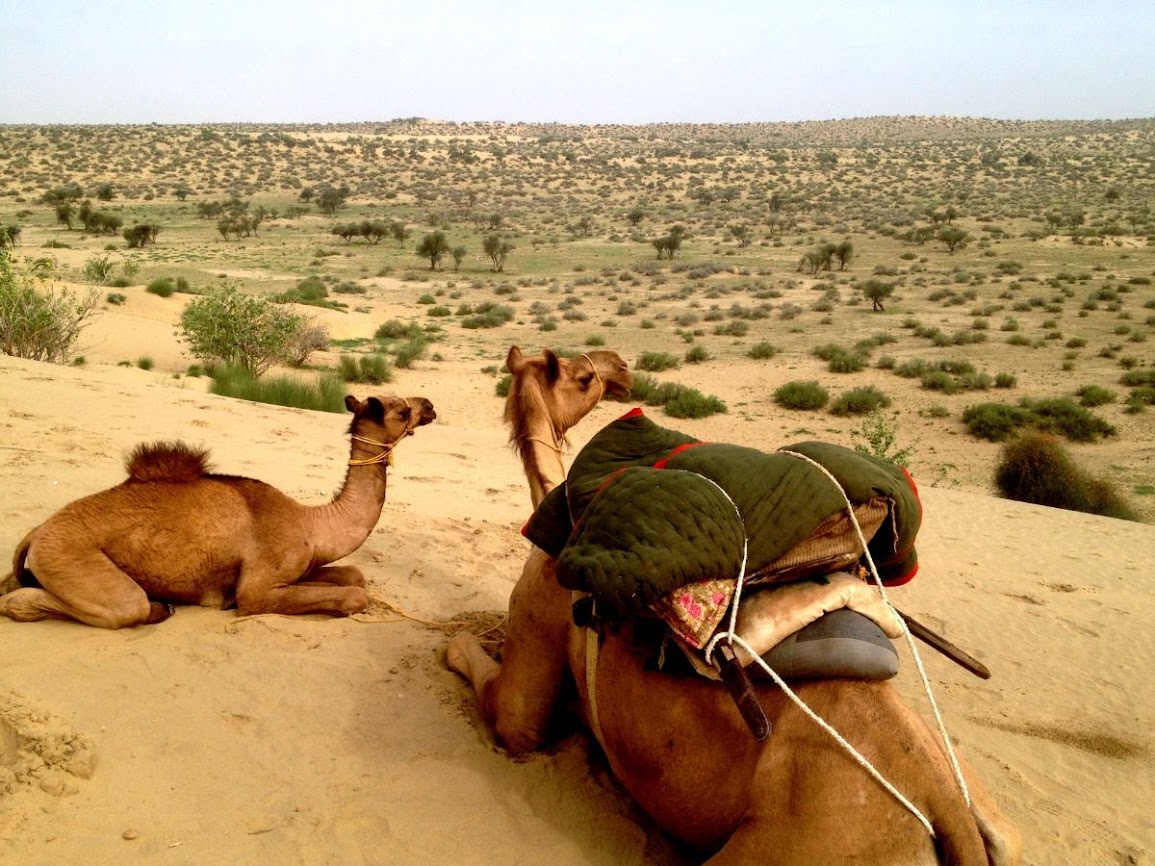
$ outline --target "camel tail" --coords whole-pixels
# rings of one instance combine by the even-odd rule
[[[26,569],[25,564],[30,547],[36,530],[32,529],[19,543],[13,555],[12,570],[0,582],[0,594],[6,593],[22,586],[40,586],[34,576]]]
[[[193,447],[178,441],[166,442],[143,443],[135,447],[125,462],[130,481],[143,482],[158,482],[187,483],[197,480],[210,472],[207,450]]]

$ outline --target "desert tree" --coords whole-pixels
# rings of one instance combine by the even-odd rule
[[[680,248],[683,241],[688,235],[688,231],[681,225],[674,225],[666,236],[654,239],[651,243],[657,251],[657,259],[672,259]]]
[[[430,259],[430,270],[435,270],[446,253],[450,252],[450,248],[444,232],[436,231],[425,235],[415,251],[419,257]]]
[[[513,251],[514,245],[503,239],[495,233],[487,236],[483,242],[483,250],[492,262],[492,270],[502,273],[507,256]]]
[[[626,213],[626,217],[631,226],[637,227],[646,215],[644,210],[640,206],[636,206]]]
[[[115,191],[112,184],[106,182],[98,185],[95,190],[95,195],[98,200],[104,202],[111,201],[115,196]]]
[[[321,213],[331,216],[344,206],[350,192],[349,188],[344,185],[340,187],[324,186],[316,196],[317,206]]]
[[[894,283],[889,283],[873,278],[860,283],[858,287],[866,299],[871,300],[873,311],[884,311],[883,301],[890,297],[894,292],[896,287]]]
[[[458,271],[462,262],[467,254],[467,248],[463,246],[456,246],[451,249],[450,253],[454,261],[454,270]]]
[[[936,232],[936,238],[940,241],[947,247],[948,251],[952,253],[959,249],[963,248],[969,243],[970,237],[969,233],[955,226],[943,226]]]
[[[138,224],[130,228],[124,230],[122,234],[126,241],[129,248],[143,248],[146,244],[151,243],[155,244],[157,236],[162,228],[156,224],[151,223],[147,224]]]
[[[728,228],[731,235],[740,248],[748,247],[752,240],[752,228],[746,224],[731,224]]]
[[[73,219],[76,213],[76,208],[75,203],[71,200],[63,200],[55,203],[54,208],[57,223],[65,225],[70,232],[73,228]]]
[[[839,271],[844,270],[846,266],[854,255],[853,244],[850,240],[844,240],[834,246],[832,254],[839,264]]]

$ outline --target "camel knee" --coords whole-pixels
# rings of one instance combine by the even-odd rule
[[[21,588],[0,596],[0,613],[16,621],[29,622],[43,619],[59,613],[40,604],[40,596],[47,594],[42,590],[31,588]]]

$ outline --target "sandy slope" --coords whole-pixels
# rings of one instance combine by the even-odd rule
[[[70,623],[0,624],[0,861],[13,864],[456,863],[635,863],[684,861],[615,787],[579,736],[517,763],[490,745],[463,684],[443,668],[439,655],[449,631],[416,620],[489,623],[479,612],[503,610],[526,548],[517,531],[528,512],[528,496],[501,427],[491,379],[475,375],[476,363],[449,363],[399,376],[396,390],[433,398],[441,417],[400,447],[379,529],[351,559],[368,574],[374,607],[360,619],[259,617],[238,621],[234,612],[184,608],[162,625],[110,633]],[[988,662],[995,678],[983,683],[928,651],[925,658],[952,733],[1025,835],[1028,864],[1148,863],[1155,848],[1152,665],[1155,660],[1155,528],[1012,503],[970,493],[923,487],[926,520],[920,540],[922,574],[894,600]],[[67,501],[121,481],[123,452],[142,439],[182,437],[211,447],[218,470],[263,478],[305,502],[324,503],[344,476],[344,417],[242,403],[201,393],[196,382],[116,367],[65,368],[0,358],[0,550],[11,550],[26,531]],[[623,408],[605,404],[577,431],[576,446]],[[900,687],[922,708],[911,664],[906,662]],[[172,325],[142,316],[140,332]]]

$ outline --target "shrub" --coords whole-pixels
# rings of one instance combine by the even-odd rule
[[[773,358],[780,350],[772,344],[766,341],[761,341],[750,348],[747,353],[747,357],[757,360],[765,360]]]
[[[1138,516],[1106,480],[1093,477],[1076,465],[1070,455],[1053,436],[1045,433],[1027,433],[1004,445],[995,472],[995,484],[1001,496],[1011,500],[1136,521]]]
[[[377,385],[392,381],[392,371],[387,360],[383,355],[377,354],[363,355],[356,357],[344,353],[339,359],[338,374],[342,381],[349,383],[365,383]]]
[[[423,332],[421,326],[414,322],[404,322],[398,319],[391,319],[379,326],[374,334],[374,338],[379,341],[387,341],[401,339],[410,339],[421,336]]]
[[[163,277],[152,280],[146,287],[146,292],[165,298],[169,297],[175,292],[176,288],[172,279],[167,277]]]
[[[634,382],[631,396],[650,406],[661,406],[669,416],[679,418],[702,418],[728,411],[724,402],[713,396],[704,395],[695,389],[675,383],[661,383],[653,377],[642,373],[634,376]]]
[[[796,380],[785,384],[776,389],[773,395],[773,401],[784,408],[795,410],[817,410],[826,405],[829,400],[829,393],[815,381],[806,381]]]
[[[190,302],[182,314],[180,322],[183,337],[188,344],[190,353],[204,361],[239,366],[258,378],[274,363],[286,358],[293,335],[300,327],[302,320],[267,298],[240,294],[231,283],[222,288]]]
[[[1092,442],[1115,434],[1115,428],[1107,422],[1093,414],[1070,398],[1056,398],[1036,401],[1024,401],[1024,407],[1030,411],[1033,425],[1042,430],[1049,432],[1056,432],[1073,441],[1082,442]]]
[[[394,348],[394,362],[397,367],[403,369],[410,369],[414,361],[418,360],[425,352],[429,341],[423,336],[408,340]]]
[[[891,405],[891,399],[876,387],[872,386],[864,386],[844,393],[835,400],[830,409],[831,414],[838,416],[857,415],[866,415]]]
[[[154,365],[154,362],[152,358],[148,356],[143,356],[137,359],[136,366],[139,368],[146,371],[153,369]]]
[[[905,465],[914,453],[914,447],[896,448],[898,427],[897,422],[888,421],[880,412],[873,412],[864,420],[861,429],[852,435],[853,438],[861,438],[866,441],[854,443],[856,451],[896,465]]]
[[[705,348],[701,346],[694,346],[686,352],[684,358],[685,362],[693,364],[705,362],[710,359],[709,354]]]
[[[92,316],[99,311],[100,295],[94,288],[82,295],[76,295],[67,289],[57,291],[48,285],[52,272],[52,263],[47,260],[38,260],[18,268],[10,255],[0,255],[0,350],[5,354],[32,360],[64,364],[72,358],[76,342]]]
[[[650,372],[660,372],[678,367],[679,363],[676,357],[668,353],[652,352],[643,352],[635,364],[635,370]]]
[[[515,317],[514,310],[510,307],[490,302],[485,302],[476,307],[473,314],[462,319],[460,323],[463,328],[475,330],[480,329],[490,329],[500,327]]]
[[[972,435],[995,442],[1005,441],[1019,428],[1030,423],[1031,414],[1027,409],[996,403],[983,403],[965,409],[962,416],[963,422]]]
[[[1109,389],[1096,385],[1087,385],[1077,389],[1076,394],[1079,398],[1080,405],[1085,407],[1092,408],[1107,404],[1115,401],[1116,397],[1115,393]]]
[[[211,393],[258,402],[316,411],[343,413],[347,410],[344,404],[345,386],[337,376],[324,376],[313,383],[286,376],[256,377],[243,368],[226,365],[215,368],[212,374]]]

